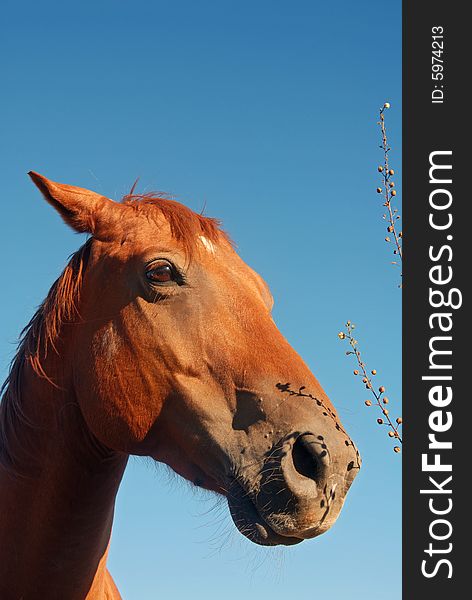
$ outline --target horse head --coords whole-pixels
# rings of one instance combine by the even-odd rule
[[[316,377],[282,335],[271,316],[273,300],[266,282],[242,260],[217,221],[197,214],[175,201],[148,195],[128,195],[120,204],[88,190],[56,183],[36,173],[29,174],[46,199],[74,230],[92,235],[80,253],[80,286],[75,281],[73,306],[59,321],[56,344],[72,366],[69,381],[87,426],[97,442],[116,452],[153,457],[196,485],[226,496],[236,527],[251,540],[262,545],[293,544],[323,533],[335,522],[360,464],[359,454]],[[279,273],[293,287],[289,272]]]

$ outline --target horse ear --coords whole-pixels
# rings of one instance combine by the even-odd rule
[[[78,232],[91,234],[100,239],[104,239],[110,235],[111,226],[118,224],[122,212],[125,207],[107,198],[92,191],[78,187],[57,183],[31,170],[28,174],[39,189],[47,201],[60,215],[66,223]]]

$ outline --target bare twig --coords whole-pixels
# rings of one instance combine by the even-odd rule
[[[389,154],[391,149],[388,143],[387,132],[385,122],[385,111],[390,108],[390,104],[386,102],[379,111],[379,119],[378,123],[380,126],[382,142],[380,147],[383,151],[384,158],[383,165],[378,165],[378,170],[382,177],[382,186],[377,188],[377,192],[384,195],[384,201],[383,205],[388,210],[382,217],[388,222],[387,231],[388,235],[384,238],[387,243],[392,243],[391,234],[395,245],[394,254],[400,259],[391,263],[395,265],[402,264],[402,231],[397,231],[398,223],[401,217],[398,213],[398,209],[392,204],[397,198],[397,192],[395,188],[395,183],[392,178],[395,172],[390,166],[389,161]]]
[[[391,168],[389,160],[391,148],[389,146],[385,121],[385,111],[391,107],[387,101],[379,110],[379,122],[382,143],[380,147],[383,151],[383,164],[378,166],[377,170],[382,176],[381,186],[377,188],[377,193],[383,195],[384,201],[383,206],[387,209],[382,218],[388,222],[387,231],[385,242],[392,243],[392,237],[395,247],[393,253],[399,258],[391,263],[395,265],[402,265],[402,232],[397,229],[400,218],[398,210],[394,205],[397,195],[393,178],[395,171]],[[392,421],[388,408],[389,400],[385,395],[385,386],[374,388],[372,377],[378,373],[374,368],[369,374],[366,365],[362,359],[357,340],[352,336],[355,325],[348,321],[345,325],[345,329],[337,335],[342,340],[347,339],[351,349],[346,352],[347,355],[353,355],[357,362],[357,368],[353,371],[355,376],[360,376],[364,385],[371,393],[375,401],[365,400],[364,404],[369,407],[375,404],[381,411],[383,416],[377,418],[377,423],[388,427],[388,436],[402,444],[402,439],[400,435],[400,428],[402,424],[401,416]],[[398,453],[402,450],[396,445],[393,450]]]
[[[342,340],[348,340],[351,350],[346,351],[346,355],[354,355],[358,368],[353,370],[354,375],[362,377],[362,381],[365,386],[371,393],[375,400],[374,402],[382,412],[383,417],[377,418],[377,424],[388,426],[389,430],[388,435],[402,444],[402,439],[400,435],[399,430],[403,422],[401,417],[396,418],[394,422],[390,416],[389,410],[387,407],[389,400],[385,395],[385,387],[381,385],[376,391],[372,382],[372,377],[378,373],[375,369],[371,370],[369,375],[366,363],[362,360],[361,353],[359,349],[358,341],[353,337],[353,332],[355,325],[349,321],[345,325],[345,330],[340,332],[337,336]],[[372,400],[366,400],[364,404],[368,407],[372,406]],[[398,453],[400,450],[400,446],[395,446],[394,451]]]

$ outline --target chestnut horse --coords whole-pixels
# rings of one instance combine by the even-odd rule
[[[236,527],[253,542],[263,545],[290,545],[321,534],[335,522],[360,464],[359,454],[316,378],[280,333],[271,317],[272,297],[263,279],[242,261],[216,220],[201,216],[175,201],[148,195],[128,195],[119,203],[88,190],[56,183],[32,171],[31,178],[47,200],[69,226],[92,236],[73,256],[25,330],[5,385],[0,412],[0,599],[5,600],[72,600],[121,598],[106,566],[116,496],[129,455],[148,456],[165,464],[194,484],[225,496]]]

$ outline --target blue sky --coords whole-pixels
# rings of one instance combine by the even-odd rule
[[[355,322],[367,362],[387,388],[394,412],[399,405],[401,389],[401,308],[398,276],[387,248],[381,203],[375,192],[380,154],[376,120],[378,108],[387,100],[393,105],[387,115],[394,168],[401,166],[401,3],[285,1],[136,1],[84,0],[78,3],[46,1],[38,2],[4,2],[1,26],[3,105],[1,125],[2,205],[1,273],[5,291],[0,301],[0,367],[5,376],[20,331],[82,238],[68,230],[40,197],[25,174],[32,168],[55,180],[87,187],[117,199],[140,177],[140,191],[165,190],[193,208],[222,219],[244,259],[267,279],[276,300],[274,316],[281,330],[318,376],[360,449],[364,463],[337,525],[322,537],[285,550],[266,550],[252,545],[235,531],[224,504],[205,515],[215,500],[172,478],[145,460],[132,458],[119,494],[109,564],[125,600],[153,600],[161,597],[232,600],[241,597],[277,600],[301,593],[333,599],[391,600],[401,598],[401,458],[394,454],[385,430],[375,425],[375,414],[364,407],[365,391],[352,374],[353,365],[336,335],[347,318]]]

